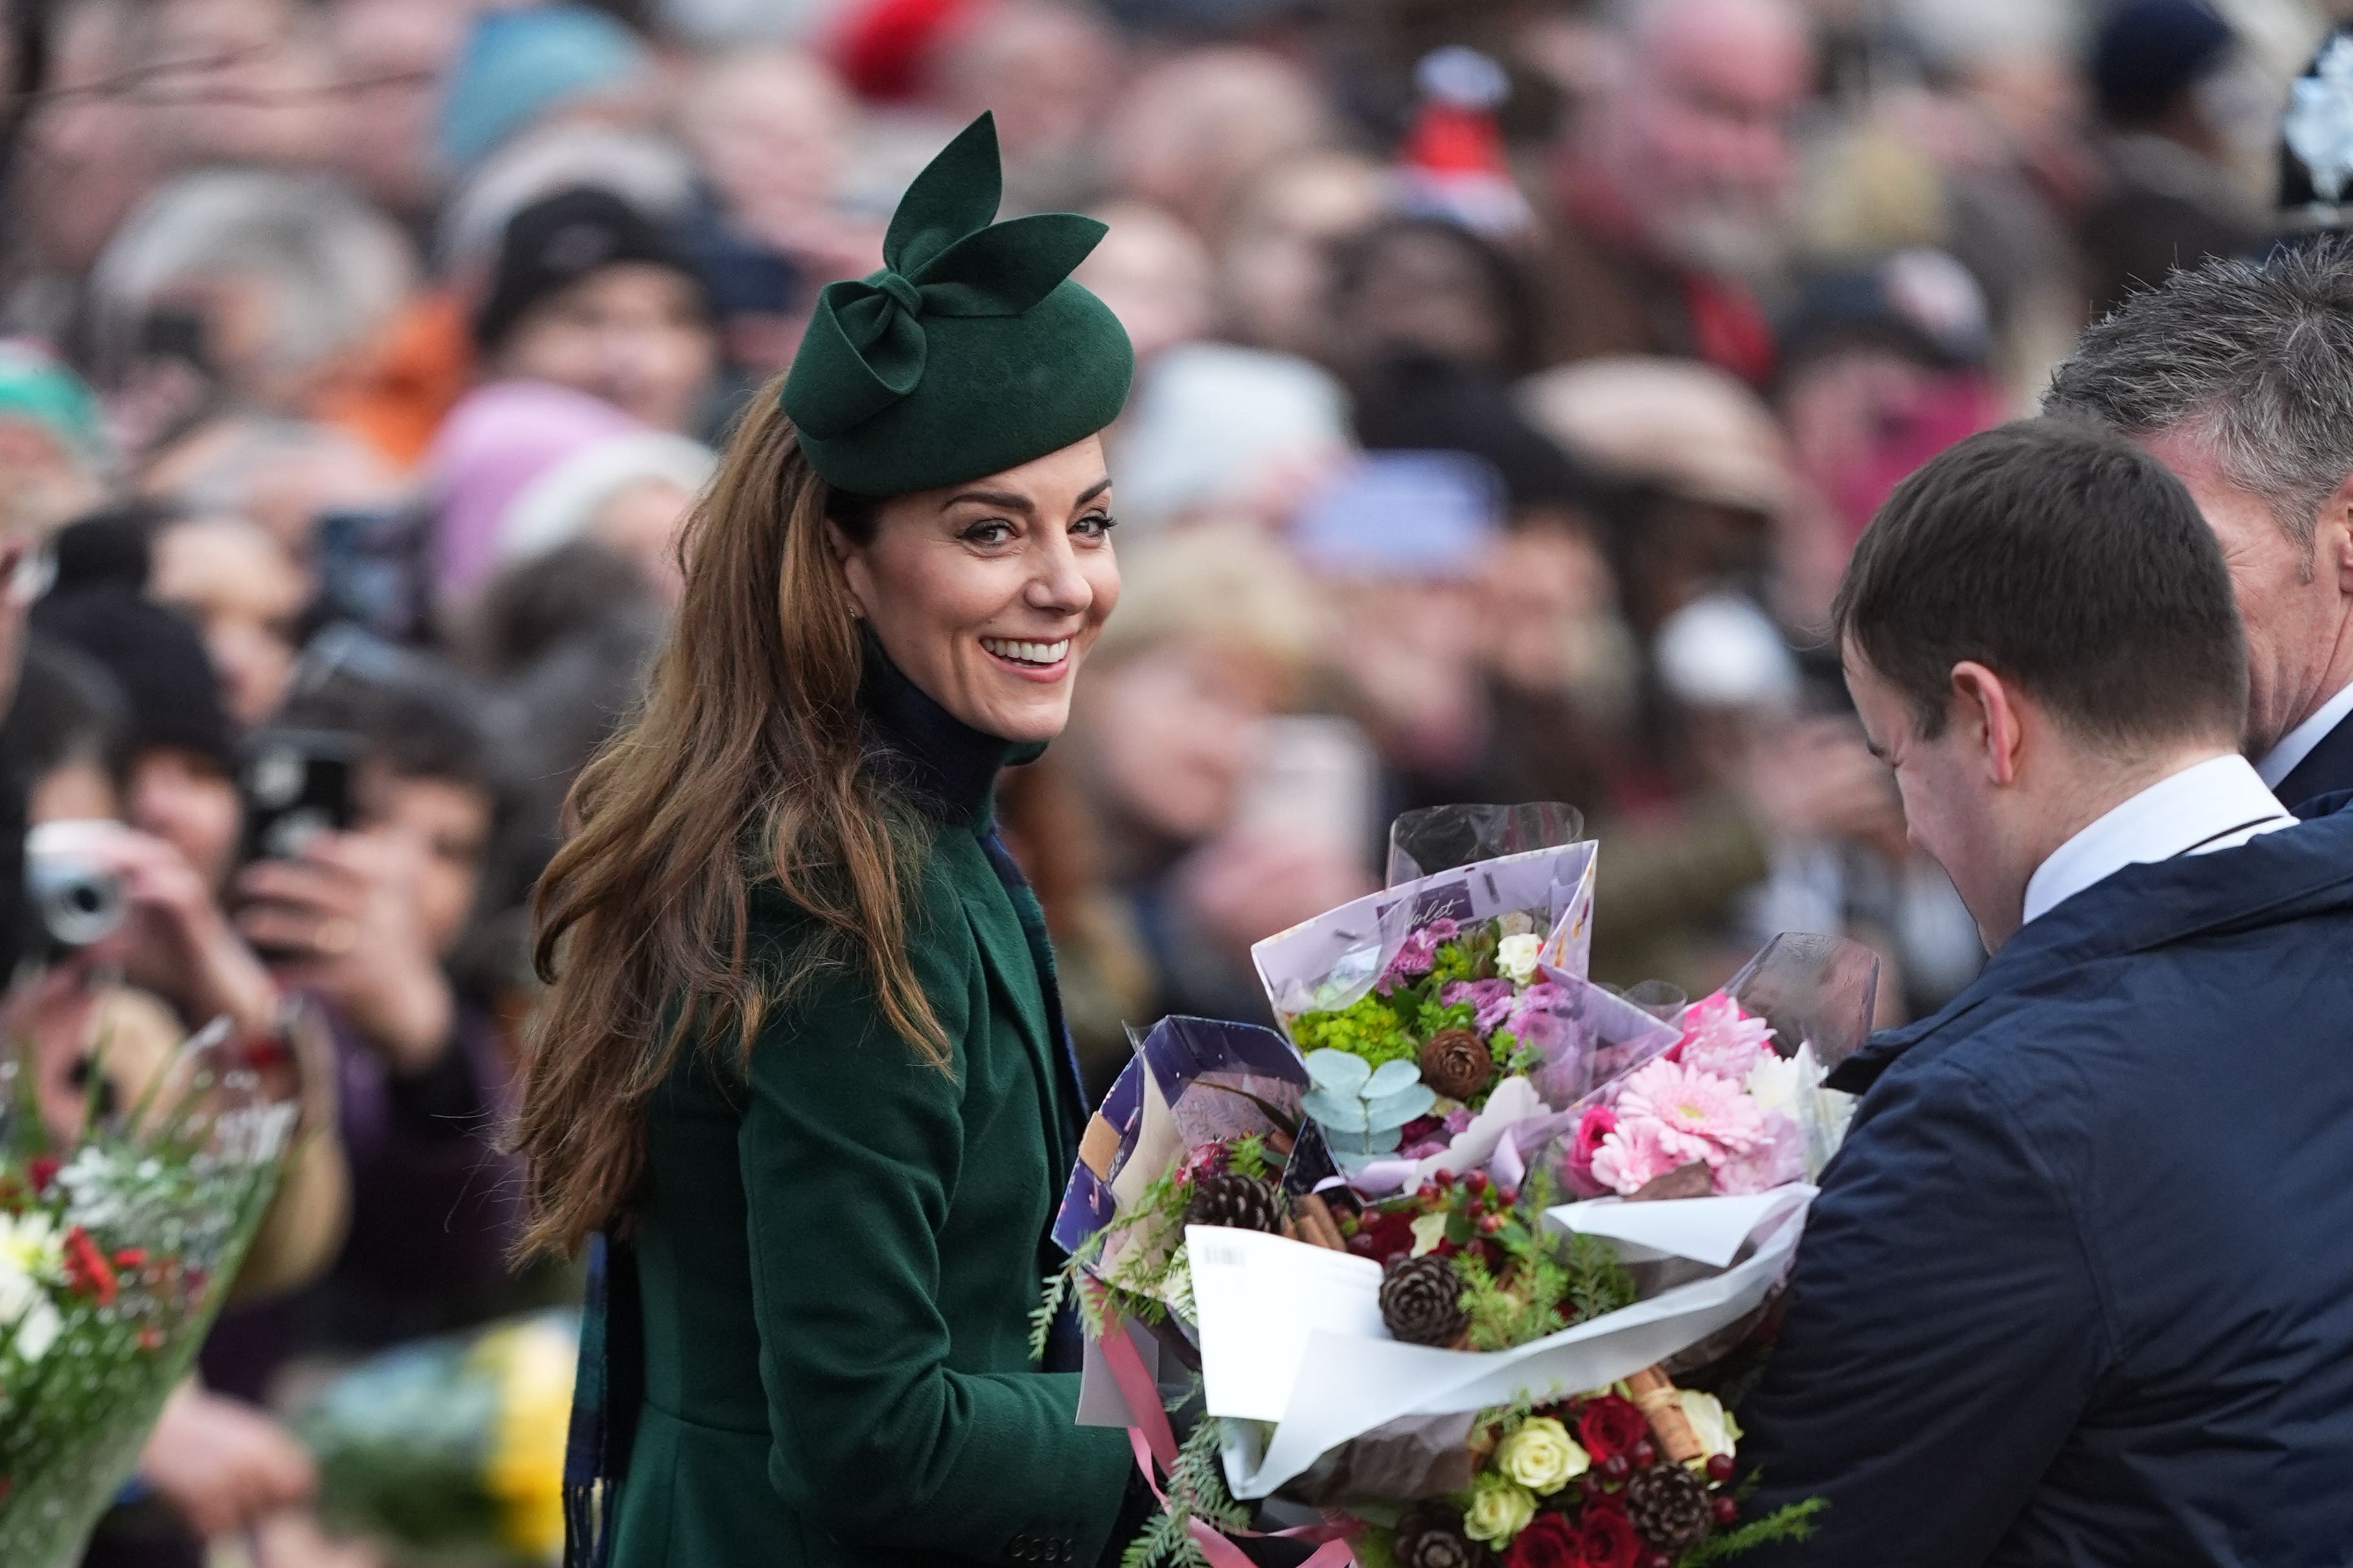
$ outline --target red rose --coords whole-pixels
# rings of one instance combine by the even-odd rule
[[[1636,1445],[1650,1436],[1647,1419],[1634,1404],[1616,1394],[1605,1394],[1588,1402],[1578,1422],[1578,1436],[1583,1446],[1597,1462],[1620,1455],[1630,1455]]]
[[[1581,1514],[1577,1528],[1574,1568],[1633,1568],[1644,1552],[1642,1542],[1627,1515],[1620,1510],[1587,1508]]]
[[[1577,1529],[1565,1514],[1554,1511],[1542,1512],[1515,1536],[1504,1557],[1504,1568],[1582,1568]]]

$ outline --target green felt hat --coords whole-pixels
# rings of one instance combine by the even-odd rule
[[[892,217],[883,243],[885,268],[863,279],[827,285],[785,382],[781,399],[813,467],[833,487],[878,497],[923,490],[994,474],[1060,449],[1107,426],[1121,412],[1132,377],[1134,353],[1112,310],[1068,276],[1107,231],[1100,222],[1073,214],[1044,214],[992,224],[1001,195],[1001,173],[993,117],[984,112],[915,178]]]

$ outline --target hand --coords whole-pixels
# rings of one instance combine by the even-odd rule
[[[1785,843],[1843,838],[1862,841],[1900,859],[1905,852],[1905,835],[1900,799],[1885,764],[1871,753],[1857,726],[1848,720],[1825,718],[1804,721],[1756,739],[1747,758],[1746,793],[1752,808],[1770,837]]]
[[[353,1028],[406,1074],[428,1069],[447,1048],[455,1011],[453,996],[420,918],[416,893],[417,864],[401,842],[381,835],[322,832],[305,843],[300,859],[256,861],[238,877],[237,889],[248,902],[237,921],[247,940],[272,953],[274,966],[290,983],[317,990],[335,1002]]]
[[[227,921],[204,879],[175,846],[162,838],[111,822],[74,823],[75,851],[112,869],[123,879],[128,914],[122,929],[89,950],[90,961],[120,963],[129,978],[169,1000],[198,1025],[224,1013],[241,1033],[259,1033],[272,1026],[280,995],[268,973]]]
[[[1178,888],[1202,930],[1228,950],[1244,952],[1255,942],[1377,889],[1377,881],[1346,847],[1326,840],[1231,831],[1203,847],[1187,860],[1178,872]]]
[[[317,1476],[311,1457],[285,1427],[256,1408],[205,1392],[191,1381],[174,1393],[142,1453],[140,1472],[167,1504],[200,1535],[209,1539],[245,1530],[269,1516],[309,1500],[316,1489]]]

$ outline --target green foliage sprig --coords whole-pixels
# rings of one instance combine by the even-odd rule
[[[1302,1054],[1330,1047],[1358,1057],[1376,1068],[1389,1060],[1418,1060],[1419,1044],[1390,1000],[1374,992],[1341,1009],[1300,1014],[1291,1020],[1293,1040]]]
[[[1819,1529],[1814,1517],[1829,1506],[1828,1500],[1817,1497],[1788,1505],[1765,1517],[1716,1534],[1677,1560],[1676,1568],[1702,1568],[1767,1544],[1804,1541]]]
[[[1165,1507],[1122,1554],[1121,1568],[1208,1568],[1208,1560],[1191,1536],[1190,1526],[1196,1519],[1227,1532],[1250,1528],[1251,1511],[1230,1496],[1219,1458],[1222,1431],[1219,1418],[1204,1417],[1181,1446],[1168,1477]]]
[[[1552,1235],[1541,1229],[1541,1215],[1553,1197],[1549,1177],[1538,1171],[1504,1217],[1500,1228],[1481,1237],[1503,1255],[1493,1266],[1477,1247],[1457,1252],[1451,1259],[1464,1286],[1460,1304],[1468,1320],[1468,1344],[1475,1351],[1501,1351],[1521,1345],[1631,1304],[1637,1299],[1633,1279],[1606,1241],[1581,1234]],[[1476,1235],[1464,1214],[1451,1215],[1447,1237],[1461,1247]]]

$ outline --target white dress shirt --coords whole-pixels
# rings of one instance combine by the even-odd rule
[[[2353,715],[2353,684],[2348,684],[2285,735],[2280,742],[2254,764],[2264,785],[2275,789],[2338,724]]]
[[[2166,778],[2126,799],[2069,838],[2035,870],[2025,889],[2022,921],[2029,923],[2067,899],[2131,864],[2152,862],[2241,846],[2257,835],[2296,824],[2253,766],[2242,756],[2229,755],[2197,763]]]

